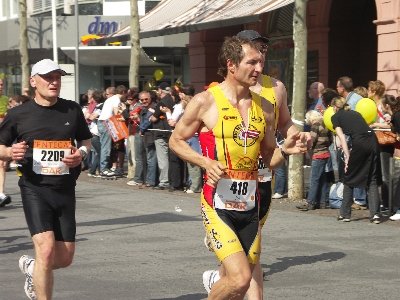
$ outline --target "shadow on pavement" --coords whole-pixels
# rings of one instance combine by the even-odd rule
[[[201,217],[190,217],[177,214],[173,213],[164,212],[162,213],[153,214],[147,215],[141,215],[135,216],[101,220],[77,223],[77,226],[87,226],[110,225],[133,224],[141,223],[145,223],[152,224],[159,223],[184,222],[201,221]]]
[[[264,271],[264,280],[267,280],[266,277],[274,274],[282,272],[286,270],[290,267],[307,264],[311,264],[319,262],[332,262],[343,258],[347,255],[342,252],[330,252],[324,253],[318,255],[304,256],[299,256],[280,258],[275,258],[280,261],[274,263],[271,265],[262,264],[263,269],[271,269],[268,271]]]
[[[153,298],[149,300],[195,300],[206,299],[208,295],[205,293],[195,293],[197,294],[192,294],[182,295],[177,297],[171,298]]]

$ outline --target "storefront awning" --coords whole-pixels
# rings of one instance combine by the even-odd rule
[[[186,32],[191,32],[242,24],[250,23],[259,21],[258,15],[283,7],[294,2],[294,0],[163,0],[152,10],[140,19],[140,39]],[[111,35],[101,39],[90,41],[90,44],[97,45],[117,41],[125,41],[130,39],[130,25],[116,32]]]
[[[126,66],[130,60],[131,52],[131,46],[94,46],[90,47],[86,46],[80,46],[79,49],[79,63],[83,65],[94,66],[107,66],[111,65],[116,66]],[[139,66],[164,66],[165,64],[158,63],[149,58],[145,52],[141,48],[139,59]],[[70,58],[75,61],[75,47],[61,47],[61,50]]]

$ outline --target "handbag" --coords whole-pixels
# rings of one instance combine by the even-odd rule
[[[378,140],[379,145],[390,145],[395,143],[397,135],[394,133],[393,133],[390,131],[376,130],[375,132]]]
[[[390,131],[380,130],[375,130],[375,133],[378,140],[379,145],[391,145],[395,143],[396,141],[397,134]],[[378,114],[384,121],[384,117],[382,113],[377,109]]]

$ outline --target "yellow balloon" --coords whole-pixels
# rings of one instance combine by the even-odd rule
[[[159,69],[155,70],[154,74],[154,78],[158,81],[162,79],[164,74],[163,75],[163,71]]]
[[[325,111],[323,117],[324,123],[327,128],[331,131],[336,132],[334,128],[333,127],[332,121],[331,119],[334,114],[334,112],[333,107],[328,107]]]
[[[361,114],[365,120],[367,124],[369,124],[374,123],[377,117],[377,107],[375,103],[372,99],[368,98],[362,98],[357,102],[355,110]]]

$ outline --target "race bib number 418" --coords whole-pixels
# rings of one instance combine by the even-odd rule
[[[257,171],[245,171],[227,170],[226,173],[219,181],[216,188],[216,192],[214,198],[214,205],[216,208],[229,210],[246,211],[253,209],[255,206],[256,195],[257,179]]]
[[[33,170],[36,174],[45,175],[62,175],[69,174],[69,168],[61,161],[64,157],[71,154],[71,148],[70,150],[71,142],[69,141],[54,141],[38,140],[34,140],[33,147]]]

